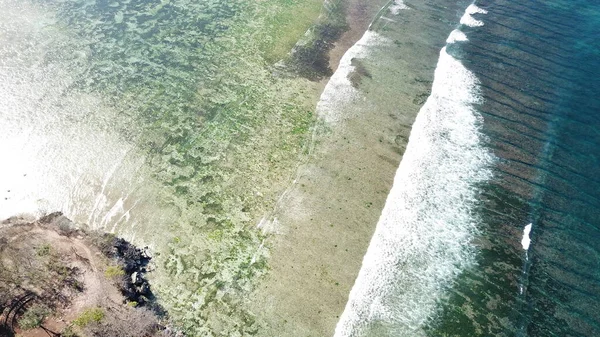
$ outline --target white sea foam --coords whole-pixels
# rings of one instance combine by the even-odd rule
[[[402,10],[406,10],[410,8],[405,4],[403,0],[395,0],[393,4],[389,7],[391,14],[395,15],[399,15]]]
[[[475,19],[472,15],[475,14],[485,14],[489,13],[485,10],[473,4],[469,5],[471,6],[468,6],[463,16],[461,17],[460,22],[463,26],[464,25],[471,27],[477,27],[482,26],[484,25],[483,21]]]
[[[424,336],[423,325],[437,310],[437,302],[444,294],[444,289],[462,271],[475,263],[471,241],[477,231],[476,224],[480,221],[473,212],[477,196],[475,185],[491,178],[490,166],[492,157],[482,144],[482,135],[478,129],[482,119],[473,106],[480,101],[477,78],[457,60],[447,53],[445,46],[441,51],[430,96],[420,111],[412,128],[409,142],[356,281],[335,331],[335,337],[375,336],[379,332],[370,330],[374,323],[392,328],[394,336]]]
[[[521,242],[522,246],[524,250],[528,250],[531,242],[530,235],[531,230],[532,228],[532,224],[530,223],[524,227],[523,236]]]
[[[471,4],[466,8],[465,13],[472,14],[480,13],[481,14],[486,14],[489,12],[486,10],[481,8],[474,4]]]
[[[449,36],[446,41],[447,44],[451,44],[451,43],[468,41],[468,40],[467,36],[463,32],[458,29],[454,29]]]
[[[357,43],[352,46],[343,56],[340,61],[338,68],[328,82],[323,92],[317,105],[317,113],[321,119],[328,123],[333,123],[338,122],[341,118],[341,113],[344,109],[352,104],[354,100],[359,97],[358,90],[353,87],[348,77],[355,68],[352,64],[352,59],[357,58],[363,58],[369,55],[369,51],[373,46],[386,43],[386,39],[374,31],[368,30]]]

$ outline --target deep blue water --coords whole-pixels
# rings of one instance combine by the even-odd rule
[[[442,313],[430,323],[430,335],[473,336],[600,336],[600,2],[587,0],[521,1],[489,0],[475,3],[489,13],[485,15],[474,14],[484,22],[484,27],[463,28],[470,41],[456,46],[452,52],[481,82],[483,104],[478,108],[484,119],[482,128],[488,145],[497,158],[492,181],[481,186],[481,202],[477,211],[484,215],[481,234],[476,243],[478,250],[477,267],[463,273],[442,305]],[[531,245],[527,253],[521,245],[524,226],[532,222]]]

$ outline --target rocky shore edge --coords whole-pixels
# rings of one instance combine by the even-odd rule
[[[157,302],[146,276],[152,270],[151,257],[147,247],[139,248],[127,241],[112,234],[89,229],[84,225],[76,224],[59,212],[55,212],[36,219],[25,217],[13,217],[0,222],[0,336],[79,336],[83,337],[136,336],[174,337],[184,335],[171,327],[167,313]]]
[[[165,311],[156,301],[156,299],[150,288],[150,284],[144,275],[152,269],[149,265],[151,258],[147,247],[141,249],[124,239],[109,233],[94,232],[94,237],[93,244],[99,248],[105,257],[113,261],[117,266],[123,270],[122,279],[117,285],[122,295],[128,303],[136,303],[136,306],[147,307],[159,314],[164,315]],[[75,227],[73,223],[60,212],[55,212],[40,218],[38,222],[50,224],[59,224],[57,227],[61,233],[68,236],[73,235],[85,236],[89,235],[88,231]]]

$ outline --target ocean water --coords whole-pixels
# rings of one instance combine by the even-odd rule
[[[600,336],[600,241],[599,194],[600,96],[600,4],[593,1],[477,1],[465,9],[440,54],[431,93],[414,123],[406,151],[347,305],[336,329],[337,336]]]
[[[498,158],[491,181],[481,187],[482,195],[481,213],[484,220],[477,271],[470,272],[460,279],[459,289],[444,311],[448,313],[463,307],[473,309],[473,314],[448,314],[434,324],[435,331],[456,335],[555,336],[595,336],[600,334],[600,293],[598,273],[600,223],[598,217],[598,136],[600,84],[599,74],[600,58],[597,39],[600,33],[600,4],[592,1],[537,1],[519,4],[501,1],[482,2],[477,4],[489,12],[482,20],[485,26],[467,33],[471,41],[463,46],[462,62],[481,80],[482,95],[485,101],[480,110],[484,117],[483,132],[488,139],[487,145]],[[454,323],[458,317],[469,322],[460,326]],[[521,241],[522,234],[529,234],[531,242]]]

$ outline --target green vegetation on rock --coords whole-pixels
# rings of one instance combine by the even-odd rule
[[[36,249],[36,252],[38,256],[43,257],[41,256],[46,256],[50,254],[51,246],[48,244],[44,244],[42,245]]]
[[[114,278],[123,276],[125,273],[123,269],[121,267],[117,266],[108,266],[104,272],[105,277],[108,278]]]
[[[25,312],[19,319],[19,325],[21,329],[27,330],[36,328],[41,326],[46,317],[52,313],[52,310],[48,307],[42,304],[35,304],[28,308]]]
[[[96,323],[101,322],[105,316],[105,311],[101,308],[88,308],[81,313],[73,322],[73,324],[79,327],[85,327],[90,324],[95,322]]]

